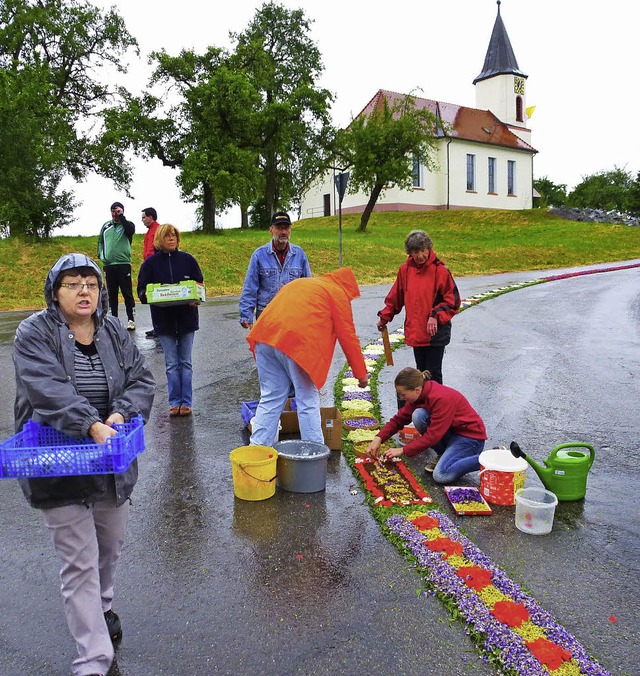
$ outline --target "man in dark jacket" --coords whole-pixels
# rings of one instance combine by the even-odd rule
[[[135,330],[134,312],[135,302],[132,289],[131,251],[132,238],[135,231],[135,224],[125,218],[123,204],[115,201],[111,206],[111,219],[102,225],[98,240],[98,257],[103,262],[111,315],[118,317],[118,294],[120,290],[123,296],[128,320],[127,329],[131,331]]]

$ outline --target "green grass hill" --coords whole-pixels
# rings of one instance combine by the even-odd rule
[[[542,210],[510,211],[491,211],[457,210],[452,211],[394,212],[374,213],[365,233],[356,232],[360,215],[344,215],[342,224],[343,264],[352,267],[360,284],[390,283],[395,277],[398,267],[405,259],[403,243],[408,231],[422,229],[428,232],[434,242],[434,249],[456,277],[593,264],[640,258],[640,228],[618,225],[585,223],[563,220]],[[96,258],[98,224],[95,237],[54,237],[47,241],[0,240],[1,279],[0,294],[0,311],[43,308],[43,287],[47,271],[61,254],[77,251]],[[203,270],[208,296],[236,295],[240,293],[249,258],[254,249],[270,239],[267,230],[222,230],[214,235],[187,232],[182,234],[181,249],[195,256]],[[293,224],[292,241],[305,249],[314,275],[339,267],[339,224],[337,216],[299,221]],[[137,224],[133,242],[134,289],[141,258],[143,232]]]

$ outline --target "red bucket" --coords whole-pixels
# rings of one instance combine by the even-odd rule
[[[479,462],[481,467],[480,476],[480,491],[489,503],[499,505],[514,505],[516,491],[524,486],[528,464],[524,459],[515,457],[505,448],[494,448],[482,452],[479,457]]]

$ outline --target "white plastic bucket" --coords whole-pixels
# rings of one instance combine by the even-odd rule
[[[524,459],[514,457],[510,451],[504,447],[491,449],[482,452],[479,457],[479,462],[481,466],[480,479],[480,491],[489,503],[500,505],[514,505],[516,491],[524,487],[528,463]]]
[[[282,429],[282,425],[280,420],[278,423],[278,428],[274,442],[278,442],[280,440],[280,436]],[[255,417],[255,416],[250,419],[250,420],[247,426],[248,429],[250,433],[253,431],[253,421]]]
[[[536,535],[543,535],[552,531],[555,510],[558,500],[555,494],[543,488],[537,487],[529,487],[518,490],[515,497],[516,502],[515,521],[516,527],[523,532]]]

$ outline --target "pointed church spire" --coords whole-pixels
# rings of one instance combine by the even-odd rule
[[[500,13],[501,0],[497,0],[498,10],[497,15],[482,71],[473,82],[474,85],[478,82],[497,75],[504,74],[513,74],[528,77],[520,70],[502,19]]]

